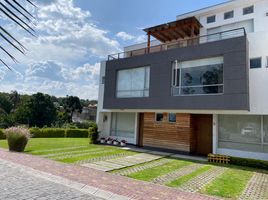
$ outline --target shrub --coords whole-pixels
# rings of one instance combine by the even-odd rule
[[[95,125],[89,128],[89,132],[90,144],[97,144],[98,142],[98,140],[99,134],[97,125],[95,123]]]
[[[40,128],[36,127],[33,127],[29,129],[30,133],[31,134],[33,138],[39,135],[41,135],[41,131],[42,132]]]
[[[9,149],[10,151],[23,152],[27,144],[30,137],[30,133],[28,129],[19,127],[11,127],[11,128],[4,130],[4,132],[8,141]]]
[[[6,139],[6,137],[2,129],[0,129],[0,141],[2,139]]]
[[[89,130],[87,129],[67,129],[66,132],[66,137],[69,138],[88,138],[89,136]]]
[[[31,134],[32,133],[34,138],[64,138],[65,136],[65,129],[55,128],[44,128],[40,129],[36,128],[32,128],[31,130]]]
[[[262,169],[266,169],[267,171],[268,167],[268,161],[259,160],[251,159],[241,158],[235,157],[231,157],[230,160],[230,164],[238,165],[243,166],[252,167]]]

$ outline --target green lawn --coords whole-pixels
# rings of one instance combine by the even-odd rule
[[[166,164],[155,167],[148,169],[135,173],[129,175],[129,177],[136,179],[147,181],[149,181],[155,178],[168,173],[185,166],[190,164],[192,163],[188,161],[178,160],[173,160],[170,162],[166,163]]]
[[[89,139],[85,138],[31,138],[26,146],[25,153],[43,156],[55,160],[67,163],[73,163],[81,160],[85,160],[93,158],[111,155],[126,153],[133,156],[136,152],[127,151],[122,149],[110,146],[104,146],[89,144]],[[8,148],[7,141],[5,140],[0,140],[0,147],[4,148]]]
[[[89,144],[89,139],[85,138],[31,138],[26,148],[24,153],[36,155],[66,163],[74,163],[78,161],[99,157],[120,154],[132,155],[138,153],[111,146]],[[252,176],[254,171],[263,172],[259,170],[251,168],[228,165],[224,165],[227,169],[223,174],[219,176],[213,181],[200,190],[201,193],[227,198],[237,199]],[[168,158],[170,162],[128,175],[129,177],[140,180],[148,181],[152,181],[153,179],[169,173],[196,162],[185,160]],[[174,187],[178,187],[214,167],[214,165],[206,163],[202,163],[205,165],[191,173],[178,178],[167,184],[167,186]],[[0,147],[7,148],[7,140],[0,140]],[[148,164],[150,162],[137,165],[132,167],[140,166]]]
[[[228,170],[224,172],[221,176],[217,177],[214,181],[205,187],[202,191],[203,192],[207,194],[212,195],[219,196],[227,198],[238,198],[241,193],[252,176],[253,172],[246,170],[231,168],[228,169]]]

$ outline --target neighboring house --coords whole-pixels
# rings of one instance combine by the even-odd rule
[[[91,104],[87,107],[83,107],[82,111],[81,113],[77,112],[77,111],[73,113],[72,120],[74,122],[79,122],[92,121],[96,121],[97,105],[91,105]]]
[[[268,0],[235,0],[184,14],[178,16],[176,21],[171,22],[144,29],[148,36],[148,42],[127,47],[123,53],[108,56],[108,60],[101,63],[98,114],[97,120],[102,136],[125,139],[130,143],[142,146],[163,148],[204,155],[211,153],[225,154],[234,156],[268,160],[268,28]],[[158,41],[150,41],[152,36]]]

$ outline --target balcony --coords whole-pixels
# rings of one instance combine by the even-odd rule
[[[161,40],[161,41],[166,43],[164,43],[160,45],[152,46],[148,45],[148,47],[135,50],[131,51],[122,52],[115,54],[108,55],[108,61],[113,60],[121,59],[131,57],[159,52],[166,51],[172,49],[182,48],[186,47],[195,46],[202,44],[218,41],[245,36],[246,36],[246,32],[244,28],[237,28],[239,29],[234,29],[216,33],[207,35],[199,36],[195,36],[189,37],[189,35],[187,39],[178,39],[178,40],[174,42],[165,40]],[[148,44],[150,44],[149,40],[148,39]],[[187,37],[187,35],[184,36]]]

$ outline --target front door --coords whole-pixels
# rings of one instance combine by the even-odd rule
[[[195,131],[196,141],[196,146],[195,150],[197,154],[204,155],[208,155],[206,154],[212,153],[212,140],[213,116],[211,115],[205,115],[199,114],[201,115],[194,115],[194,120],[195,128],[194,126]]]

